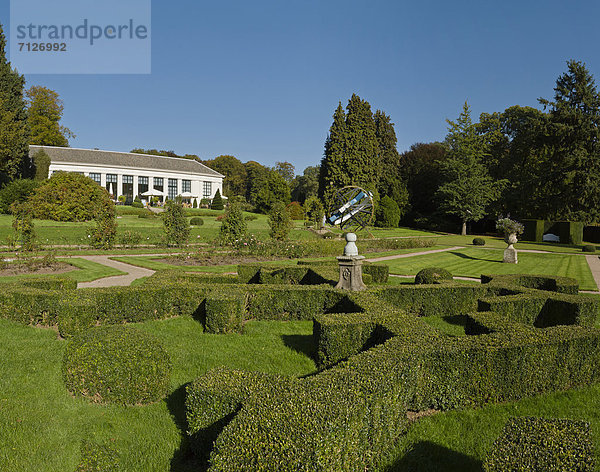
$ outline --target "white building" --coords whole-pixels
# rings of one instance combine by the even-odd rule
[[[193,159],[177,158],[131,153],[61,147],[30,145],[30,157],[42,149],[51,159],[49,174],[58,171],[76,172],[89,177],[105,188],[116,199],[123,194],[130,203],[137,195],[142,199],[148,199],[141,194],[154,190],[158,196],[161,191],[165,198],[174,199],[181,196],[190,200],[214,197],[217,190],[222,194],[222,184],[224,176]]]

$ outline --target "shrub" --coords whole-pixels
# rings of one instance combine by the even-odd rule
[[[496,229],[505,235],[514,234],[518,235],[522,234],[524,230],[524,226],[520,223],[509,218],[501,218],[496,223]]]
[[[223,210],[224,206],[220,191],[218,188],[212,200],[211,205],[211,209],[214,210]]]
[[[0,191],[0,212],[4,214],[9,214],[11,205],[14,203],[24,203],[34,193],[36,188],[40,185],[39,181],[24,179],[17,179],[5,185]]]
[[[305,211],[306,215],[306,219],[307,223],[314,225],[316,229],[320,229],[322,225],[322,221],[325,214],[325,211],[323,205],[317,197],[313,196],[307,199],[304,204]]]
[[[596,246],[594,245],[584,245],[582,249],[583,253],[584,252],[594,253],[596,250]]]
[[[415,284],[439,284],[445,281],[452,280],[453,278],[452,274],[448,271],[446,269],[434,267],[428,267],[430,268],[425,268],[418,272],[415,277]]]
[[[118,472],[119,468],[118,456],[115,447],[110,444],[100,444],[86,440],[83,440],[81,446],[81,458],[78,466],[75,472]]]
[[[165,206],[165,210],[162,215],[163,221],[163,226],[166,243],[169,246],[182,246],[188,243],[190,232],[190,227],[187,219],[184,213],[182,204],[168,199]]]
[[[134,208],[142,208],[144,207],[139,197],[140,196],[136,196],[134,200],[131,205]]]
[[[156,217],[156,214],[150,210],[145,210],[144,212],[140,212],[138,215],[138,218],[152,218]]]
[[[139,245],[143,239],[143,235],[137,231],[127,230],[122,233],[119,238],[120,244],[126,247],[134,247]]]
[[[270,237],[275,240],[284,241],[288,239],[289,233],[293,225],[285,206],[282,202],[275,202],[270,210],[269,215]]]
[[[258,216],[254,214],[250,214],[248,215],[247,215],[243,218],[247,221],[253,221],[258,219]]]
[[[204,220],[200,217],[194,217],[190,219],[190,224],[194,226],[200,226],[204,224]]]
[[[491,472],[526,470],[551,472],[574,471],[582,472],[595,470],[594,461],[593,445],[590,426],[588,422],[563,419],[550,419],[527,417],[509,418],[503,430],[501,435],[495,442],[483,465],[484,471]]]
[[[73,394],[83,396],[94,402],[124,404],[128,405],[152,403],[164,397],[169,386],[171,367],[168,355],[159,342],[151,335],[130,326],[118,325],[93,328],[73,338],[66,348],[63,363],[63,375],[67,389]]]
[[[31,207],[26,203],[13,203],[11,206],[11,210],[13,214],[13,219],[12,226],[15,231],[17,239],[20,241],[22,251],[32,251],[35,247],[35,231],[33,221]]]
[[[286,209],[289,215],[290,219],[295,220],[303,220],[305,215],[304,216],[304,211],[302,207],[299,202],[291,202],[291,203],[287,205]]]
[[[80,174],[69,172],[56,172],[45,182],[36,188],[34,193],[30,198],[35,218],[62,221],[88,221],[93,219],[100,213],[109,212],[114,205],[109,196],[107,191],[91,179]]]
[[[477,237],[472,240],[472,244],[475,245],[480,246],[484,246],[486,243],[485,239],[480,237]]]
[[[193,210],[194,209],[198,208],[198,203],[196,198],[194,198],[192,206]]]
[[[375,214],[375,226],[380,227],[393,228],[398,227],[401,216],[401,213],[397,203],[393,199],[388,196],[384,196],[377,206]]]
[[[229,205],[223,218],[222,221],[218,238],[221,245],[233,245],[236,240],[240,240],[245,238],[247,234],[247,225],[240,207],[240,204],[236,201],[232,201]]]
[[[102,249],[109,249],[113,247],[116,239],[117,227],[115,211],[115,207],[111,203],[111,206],[104,206],[99,208],[94,218],[95,226],[89,228],[88,233],[90,244],[92,247]]]
[[[40,150],[34,154],[32,158],[34,169],[35,167],[35,173],[34,180],[40,182],[44,181],[48,178],[49,174],[49,169],[51,162],[51,160],[47,153],[44,150]]]

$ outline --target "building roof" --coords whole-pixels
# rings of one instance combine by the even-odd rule
[[[177,172],[190,173],[223,178],[224,176],[197,161],[192,159],[158,156],[153,155],[99,150],[62,147],[30,145],[30,156],[41,150],[45,151],[50,158],[52,164],[74,164],[107,166],[117,168],[130,168],[171,171]]]

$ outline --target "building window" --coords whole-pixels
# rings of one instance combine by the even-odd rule
[[[149,190],[149,178],[145,176],[139,176],[138,179],[138,195],[145,193]]]
[[[168,198],[171,200],[175,200],[175,199],[177,195],[177,179],[168,179]]]
[[[106,177],[106,189],[110,195],[111,194],[115,199],[117,192],[117,175],[115,174],[107,174]]]
[[[90,178],[100,185],[101,183],[101,174],[99,173],[89,173],[89,178]]]
[[[187,192],[191,193],[191,180],[182,180],[182,192]]]
[[[212,182],[203,182],[203,198],[210,198],[212,194]]]
[[[154,177],[153,180],[153,188],[160,191],[164,191],[164,182],[163,178],[158,177]]]
[[[130,204],[133,200],[133,175],[123,175],[122,180],[122,193],[126,198],[125,203]]]

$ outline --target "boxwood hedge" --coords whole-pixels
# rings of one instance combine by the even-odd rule
[[[171,363],[168,355],[157,339],[147,333],[130,326],[105,326],[91,329],[73,338],[67,346],[63,360],[63,375],[66,387],[73,394],[83,396],[94,402],[107,403],[116,403],[129,405],[150,403],[161,399],[165,394],[169,386],[171,369]]]
[[[196,444],[198,452],[206,455],[211,443],[210,470],[364,470],[373,467],[378,457],[406,427],[403,410],[445,409],[518,399],[530,395],[587,385],[600,380],[600,330],[588,327],[598,305],[586,297],[565,294],[559,279],[543,282],[544,287],[554,286],[556,291],[548,292],[521,286],[513,280],[503,284],[493,276],[479,288],[455,284],[385,288],[346,295],[342,305],[346,309],[314,317],[314,333],[318,361],[327,369],[304,379],[247,379],[254,374],[226,371],[210,372],[192,384],[188,390],[187,412],[191,435],[205,438]],[[447,336],[424,322],[422,317],[457,313],[467,314],[466,336]],[[561,323],[541,329],[535,326],[539,316],[510,316],[524,311],[518,305],[528,297],[533,301],[528,308],[534,310],[556,310]],[[481,299],[507,298],[505,313],[477,312]],[[200,396],[202,401],[191,400]]]
[[[495,442],[483,465],[484,472],[498,472],[524,470],[552,472],[574,471],[585,472],[595,470],[590,424],[586,422],[566,419],[551,419],[528,417],[510,418],[500,436]]]

